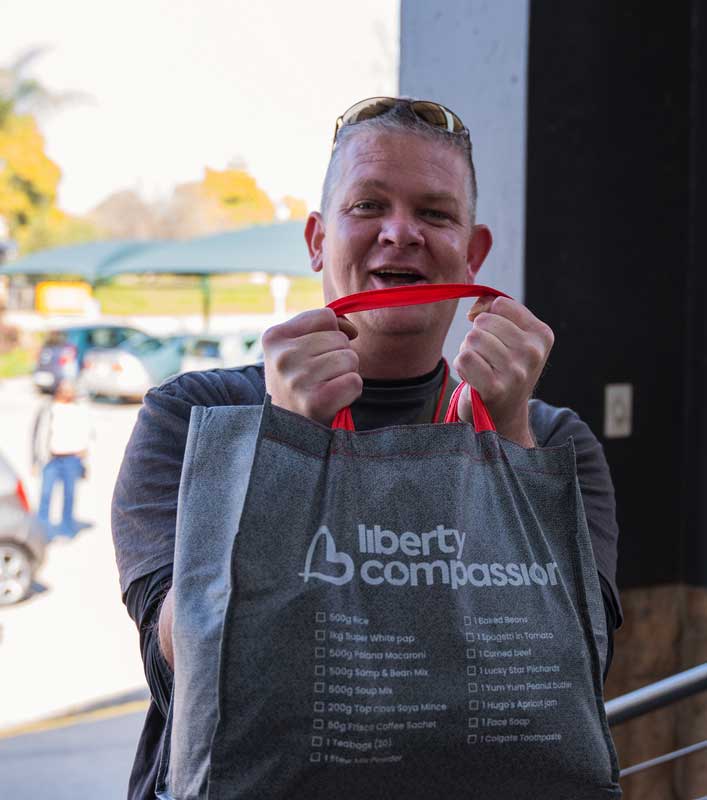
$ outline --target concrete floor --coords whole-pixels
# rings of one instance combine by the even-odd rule
[[[89,464],[89,477],[78,485],[76,518],[94,523],[72,540],[59,539],[49,547],[47,559],[38,576],[37,592],[17,606],[0,609],[0,731],[62,712],[77,706],[145,687],[136,630],[121,601],[110,531],[110,499],[122,455],[139,409],[136,405],[91,404],[87,405],[95,426],[95,444]],[[29,446],[32,422],[40,403],[46,400],[35,392],[29,379],[12,379],[0,383],[0,450],[13,464],[24,481],[32,506],[36,508],[40,479],[31,475]]]

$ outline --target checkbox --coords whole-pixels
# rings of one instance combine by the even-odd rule
[[[466,641],[469,642],[474,642],[475,640],[475,634],[470,632],[466,632]]]
[[[316,730],[323,730],[324,726],[324,720],[320,718],[315,718],[313,721],[313,728]]]
[[[316,682],[314,685],[314,692],[319,694],[324,693],[325,689],[325,683],[323,682]]]
[[[315,639],[318,641],[325,641],[326,637],[326,634],[325,630],[316,630],[315,633]]]
[[[326,651],[324,647],[315,647],[315,658],[323,658],[325,657],[325,653]]]
[[[319,612],[315,612],[315,622],[319,623],[324,622],[326,622],[326,612],[322,612],[318,611]]]
[[[470,666],[467,666],[467,675],[471,677],[475,677],[476,675],[477,670],[476,666],[472,665],[468,665]]]
[[[473,694],[478,692],[478,684],[476,683],[468,683],[468,690],[470,694]]]
[[[478,728],[478,717],[471,717],[469,718],[468,719],[468,726],[470,729],[474,729]]]
[[[475,659],[476,657],[476,649],[474,648],[467,648],[466,653],[467,658],[470,659]]]
[[[315,701],[314,704],[313,709],[315,713],[320,713],[324,712],[325,706],[324,702],[320,701]]]
[[[479,701],[477,700],[470,700],[469,703],[469,710],[472,711],[478,711],[479,709]]]
[[[320,747],[322,746],[322,742],[323,740],[321,736],[313,736],[312,739],[312,747]]]
[[[317,751],[318,752],[312,752],[310,755],[310,762],[316,763],[321,761],[321,753]]]
[[[315,665],[314,670],[315,675],[318,676],[324,676],[325,674],[325,666],[323,665]]]
[[[471,625],[472,623],[471,617],[469,616],[464,616],[464,625],[467,626]]]
[[[477,734],[467,735],[467,743],[470,744],[476,744],[477,742]]]

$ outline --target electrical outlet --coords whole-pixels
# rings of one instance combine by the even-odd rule
[[[604,437],[608,439],[625,438],[632,436],[633,416],[633,385],[628,383],[605,385],[604,428]]]

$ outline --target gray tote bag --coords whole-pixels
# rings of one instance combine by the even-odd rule
[[[595,800],[620,797],[617,762],[604,711],[601,681],[607,641],[602,599],[578,483],[572,441],[552,449],[525,449],[497,435],[475,396],[475,427],[462,423],[389,427],[367,432],[330,429],[265,402],[263,407],[193,408],[180,489],[175,561],[174,688],[158,784],[158,797],[171,800],[315,800],[372,798],[510,800]]]

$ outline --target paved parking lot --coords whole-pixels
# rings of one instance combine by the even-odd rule
[[[0,731],[99,700],[145,688],[136,630],[121,601],[110,532],[110,499],[120,461],[138,411],[138,406],[91,403],[86,406],[93,419],[96,435],[87,478],[78,485],[76,517],[94,524],[72,540],[60,539],[49,547],[47,559],[38,577],[37,591],[20,605],[0,609]],[[34,391],[29,378],[0,382],[0,450],[12,462],[24,481],[32,506],[36,509],[40,481],[30,471],[30,438],[32,422],[40,403],[46,401]]]

